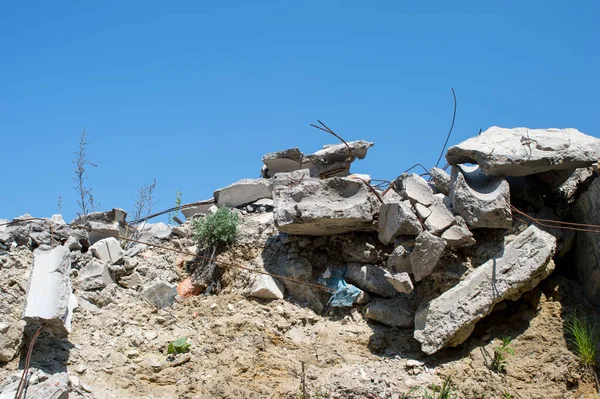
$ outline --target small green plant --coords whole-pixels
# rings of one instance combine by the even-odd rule
[[[500,373],[504,373],[506,370],[506,366],[508,362],[507,355],[514,355],[515,353],[514,349],[510,346],[512,342],[512,338],[508,337],[504,337],[501,344],[494,349],[494,357],[492,361],[492,369]]]
[[[203,218],[196,220],[193,225],[195,237],[204,248],[225,246],[233,243],[237,236],[237,229],[239,222],[239,218],[238,214],[222,206],[213,214],[208,215]]]
[[[593,368],[596,364],[596,354],[599,336],[598,330],[595,324],[594,325],[590,324],[587,320],[578,318],[576,315],[572,315],[566,319],[565,327],[572,345],[576,354],[579,358],[583,366]]]
[[[181,338],[176,340],[169,343],[168,347],[167,352],[169,355],[173,355],[181,353],[184,353],[188,351],[191,345],[190,343],[187,343],[187,337],[183,337]]]
[[[172,212],[169,212],[168,217],[169,224],[175,222],[174,218],[178,217],[179,213],[179,209],[176,210]],[[175,208],[181,206],[181,201],[182,195],[181,191],[178,190],[176,191]]]
[[[513,395],[511,394],[506,390],[504,390],[502,394],[502,399],[513,399]]]
[[[451,383],[451,378],[447,377],[441,387],[433,383],[430,387],[429,390],[425,389],[423,399],[457,399],[457,394],[452,392]]]

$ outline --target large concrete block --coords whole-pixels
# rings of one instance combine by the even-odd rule
[[[423,230],[420,222],[410,206],[402,202],[390,202],[381,205],[378,220],[379,234],[378,236],[380,241],[385,244],[389,244],[397,237],[403,235],[419,235]]]
[[[494,126],[479,135],[449,148],[445,157],[451,165],[466,163],[478,163],[487,175],[500,176],[524,176],[552,170],[573,169],[592,165],[600,159],[600,139],[584,134],[575,129],[534,129],[522,128],[507,129]]]
[[[70,278],[70,250],[62,245],[53,249],[39,248],[34,251],[34,259],[30,272],[29,281],[23,317],[26,322],[35,324],[43,323],[57,334],[64,334],[70,332],[73,310],[77,305],[77,301],[72,292]]]
[[[414,336],[422,345],[421,350],[430,355],[444,347],[459,345],[467,339],[478,321],[489,314],[495,305],[505,299],[517,299],[523,293],[532,289],[554,269],[553,257],[556,244],[555,237],[531,225],[494,257],[476,269],[461,282],[432,301],[425,308],[418,311],[415,317],[415,331]]]
[[[267,179],[243,179],[224,188],[215,191],[214,194],[217,206],[236,207],[252,203],[262,198],[272,198],[271,189],[272,191],[271,181]]]
[[[124,255],[124,252],[120,245],[119,241],[115,237],[110,237],[98,241],[90,247],[91,253],[98,259],[102,261],[107,263],[114,264],[122,260]]]

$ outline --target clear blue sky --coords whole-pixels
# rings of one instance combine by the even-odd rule
[[[242,1],[220,2],[194,1],[4,1],[0,6],[0,158],[3,170],[0,191],[0,218],[12,218],[25,213],[47,217],[56,212],[58,195],[63,195],[63,213],[69,222],[77,211],[72,162],[82,128],[88,127],[88,159],[99,166],[89,169],[88,182],[104,210],[119,206],[131,211],[138,187],[157,179],[156,211],[173,206],[176,190],[182,190],[184,203],[209,198],[214,190],[244,177],[258,177],[262,154],[296,146],[309,153],[336,139],[308,126],[319,118],[348,140],[365,139],[376,143],[365,160],[354,163],[353,172],[390,180],[415,163],[434,166],[452,118],[452,86],[458,95],[457,121],[450,144],[457,143],[490,126],[573,127],[593,136],[600,136],[600,1],[533,1]]]

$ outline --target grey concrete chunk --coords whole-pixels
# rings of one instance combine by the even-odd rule
[[[450,176],[447,172],[439,168],[435,167],[430,170],[431,181],[438,192],[439,192],[445,195],[449,195],[450,180]]]
[[[393,273],[386,272],[385,275],[386,280],[395,288],[398,292],[408,294],[412,292],[414,288],[413,284],[408,273],[405,272],[392,274]]]
[[[466,340],[474,329],[476,323],[491,312],[494,305],[508,298],[515,300],[524,292],[531,290],[555,268],[552,259],[555,249],[555,237],[532,225],[520,234],[493,258],[477,268],[461,282],[432,301],[415,315],[415,331],[414,336],[422,345],[421,350],[428,354],[432,354],[444,347],[458,345]]]
[[[298,184],[304,181],[311,180],[310,173],[308,169],[303,169],[292,172],[284,173],[277,173],[271,178],[273,190],[281,186],[293,186]]]
[[[432,189],[424,179],[417,174],[408,174],[404,173],[397,178],[394,183],[396,189],[403,199],[409,199],[412,204],[419,203],[423,205],[428,206],[434,203],[434,194]]]
[[[10,361],[17,356],[22,346],[23,331],[25,323],[19,320],[15,320],[11,317],[5,314],[0,321],[0,363]]]
[[[397,292],[393,285],[387,281],[384,270],[374,265],[362,265],[354,263],[349,264],[344,278],[347,282],[352,284],[366,292],[388,298],[394,296]]]
[[[215,202],[214,198],[206,200],[202,203],[195,206],[184,208],[180,210],[187,220],[188,219],[197,214],[207,214],[209,209]]]
[[[512,224],[512,215],[510,205],[510,190],[508,182],[502,177],[494,177],[485,175],[477,166],[460,165],[452,167],[450,195],[454,212],[462,217],[471,227],[498,228],[510,228]]]
[[[275,279],[269,275],[259,274],[254,281],[249,291],[248,296],[260,298],[265,299],[283,299],[285,290],[285,287]]]
[[[458,225],[453,225],[440,236],[447,242],[448,247],[453,248],[470,246],[476,243],[472,233],[466,228]]]
[[[283,173],[292,172],[301,169],[302,165],[303,155],[299,148],[292,148],[286,150],[274,152],[274,153],[265,154],[262,160],[264,165],[262,173],[263,177],[269,177],[273,176],[277,173]]]
[[[214,194],[217,206],[236,207],[252,203],[262,198],[272,198],[271,190],[272,190],[270,179],[243,179],[224,188],[215,191]]]
[[[425,228],[433,234],[438,235],[455,223],[454,215],[452,213],[446,206],[445,204],[440,201],[436,199],[436,202],[429,207],[431,213],[424,222]]]
[[[410,256],[410,260],[415,281],[420,281],[431,273],[434,269],[439,261],[446,246],[446,241],[442,238],[436,236],[424,230],[417,238],[415,242],[415,246]]]
[[[403,298],[398,297],[396,298],[374,301],[369,303],[366,307],[365,318],[393,327],[408,328],[412,327],[414,323],[413,314]]]
[[[419,203],[416,203],[414,208],[418,216],[421,220],[425,220],[426,219],[431,215],[432,211],[427,207],[426,206]]]
[[[402,245],[398,245],[394,250],[388,259],[387,265],[389,269],[396,273],[400,273],[404,272],[408,273],[412,273],[412,267],[410,261],[410,252]]]
[[[92,261],[80,270],[79,274],[75,283],[77,287],[85,291],[102,289],[112,282],[107,265],[98,261]]]
[[[379,206],[376,197],[367,189],[363,183],[347,178],[331,178],[322,180],[311,179],[289,187],[281,186],[273,190],[275,225],[279,230],[289,234],[311,235],[315,236],[339,234],[357,231],[370,231],[374,229],[373,222]]]
[[[149,302],[155,306],[160,309],[169,307],[173,305],[174,303],[177,292],[176,290],[176,286],[163,282],[158,282],[145,289],[142,293],[143,297]]]
[[[114,237],[125,236],[125,219],[127,214],[123,209],[113,208],[112,210],[103,212],[96,212],[80,216],[71,222],[72,226],[80,225],[94,230],[91,231],[86,230],[89,235],[88,239],[91,246],[92,245],[102,239],[109,237]]]
[[[69,275],[70,271],[70,252],[68,248],[60,246],[52,249],[39,248],[34,251],[33,264],[31,268],[23,317],[26,322],[34,324],[44,322],[51,330],[60,335],[70,333],[73,310],[77,304],[76,299],[72,292]]]
[[[118,284],[125,288],[130,288],[134,289],[142,285],[143,281],[141,277],[138,272],[134,272],[128,275],[121,276],[118,281]]]
[[[110,237],[98,241],[93,245],[90,248],[91,253],[98,259],[102,261],[107,263],[114,264],[118,262],[123,259],[124,252],[120,245],[119,241],[115,237]]]
[[[423,229],[417,217],[410,207],[403,203],[391,202],[380,205],[378,222],[379,230],[379,239],[383,244],[388,244],[394,240],[394,238],[403,235],[417,235],[421,233]]]
[[[446,158],[451,165],[466,163],[478,163],[487,175],[500,176],[523,176],[552,170],[571,169],[589,166],[597,162],[600,157],[600,139],[584,134],[575,129],[536,129],[520,128],[508,129],[494,126],[479,135],[449,148],[447,152]]]

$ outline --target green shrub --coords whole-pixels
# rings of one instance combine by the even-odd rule
[[[494,350],[494,357],[492,363],[492,369],[502,373],[506,372],[507,358],[508,354],[512,355],[516,354],[513,348],[509,347],[512,342],[512,338],[508,337],[504,337],[500,346],[496,347]]]
[[[579,358],[582,364],[587,367],[594,367],[596,364],[596,354],[599,335],[596,326],[591,324],[584,319],[580,319],[575,314],[566,319],[565,327],[572,345],[576,354]]]
[[[208,215],[203,218],[199,219],[194,222],[194,235],[200,245],[206,248],[232,244],[235,240],[237,236],[237,229],[239,222],[239,218],[238,214],[222,206],[213,214]]]

